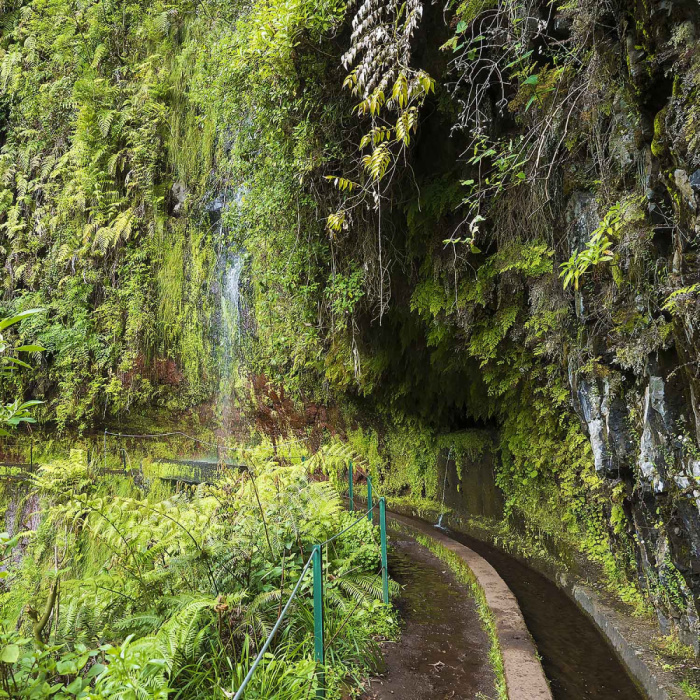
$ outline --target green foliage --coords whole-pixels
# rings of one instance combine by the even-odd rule
[[[30,365],[14,356],[14,353],[40,353],[45,349],[38,345],[20,345],[11,347],[1,332],[0,335],[0,378],[6,379],[11,377],[21,368],[30,368]],[[23,401],[17,398],[14,402],[0,406],[0,425],[14,428],[23,423],[32,423],[36,421],[32,416],[32,408],[43,403],[37,400]],[[41,313],[44,309],[30,309],[13,316],[0,320],[0,332],[20,322],[25,318]],[[0,427],[0,436],[5,436],[9,434],[7,430]]]
[[[6,272],[3,315],[46,308],[12,329],[21,348],[46,347],[35,382],[17,372],[2,388],[7,421],[24,421],[30,406],[13,400],[31,393],[46,402],[36,415],[81,430],[117,416],[137,420],[146,407],[158,407],[165,416],[207,401],[222,376],[241,388],[229,365],[242,362],[260,385],[280,387],[305,404],[305,419],[339,403],[352,414],[347,433],[351,449],[374,478],[402,498],[424,502],[439,495],[437,460],[452,448],[462,457],[493,451],[507,516],[520,516],[538,545],[549,537],[577,547],[605,567],[609,580],[632,602],[637,593],[627,582],[632,552],[620,493],[609,494],[593,468],[588,442],[571,408],[569,376],[601,340],[619,365],[638,372],[650,354],[667,348],[697,313],[693,271],[659,255],[666,229],[653,225],[634,187],[660,169],[641,158],[646,129],[636,91],[609,50],[618,12],[608,4],[566,4],[555,9],[570,38],[548,37],[552,22],[534,25],[522,1],[466,0],[452,5],[449,74],[434,42],[416,37],[424,7],[417,3],[361,1],[351,30],[347,6],[337,0],[273,0],[263,3],[99,2],[89,5],[33,0],[5,5],[0,34],[0,252]],[[52,503],[49,518],[76,550],[53,568],[73,606],[58,631],[73,645],[124,644],[142,670],[141,643],[161,645],[184,607],[169,600],[192,595],[189,624],[210,643],[220,616],[213,601],[226,590],[237,613],[219,660],[199,664],[197,640],[185,635],[187,652],[168,661],[166,682],[210,689],[242,674],[286,587],[272,553],[296,570],[310,542],[342,517],[333,498],[318,492],[318,526],[306,523],[294,506],[287,522],[270,483],[262,484],[269,529],[254,519],[255,505],[243,484],[229,484],[222,494],[143,494],[121,479],[114,493],[95,492],[78,456],[46,467],[35,484]],[[245,260],[245,329],[227,358],[217,329],[220,264],[234,254]],[[657,113],[651,152],[667,166],[680,138],[692,153],[694,113],[676,114],[677,103],[697,97],[696,78],[689,76],[674,83],[674,103]],[[291,698],[308,682],[301,613],[294,617],[258,690],[263,697],[283,677]],[[33,596],[47,594],[39,576],[56,544],[47,525],[32,543],[37,560],[24,571]],[[613,205],[592,234],[585,213],[567,205],[573,192]],[[656,213],[674,233],[693,229],[677,218],[684,202],[666,172],[674,212],[659,204]],[[245,540],[234,571],[250,569],[251,581],[237,580],[220,550],[224,537]],[[558,277],[582,287],[577,317]],[[334,475],[343,458],[329,454],[315,465]],[[588,241],[567,262],[575,228]],[[473,423],[485,426],[494,440],[472,430],[444,433]],[[680,30],[671,43],[664,52],[690,43]],[[117,600],[94,592],[115,586]],[[351,49],[339,56],[347,28]],[[8,598],[19,615],[19,591]],[[679,139],[665,131],[681,123]]]
[[[580,279],[588,272],[590,268],[613,259],[612,247],[614,238],[619,239],[621,230],[625,222],[629,218],[628,211],[633,210],[635,205],[639,204],[639,197],[634,197],[626,201],[618,202],[609,209],[598,226],[591,235],[583,250],[574,252],[569,260],[562,264],[560,276],[563,280],[564,289],[572,282],[578,291]]]
[[[25,326],[46,350],[43,392],[59,425],[73,424],[86,428],[98,414],[117,414],[136,404],[174,399],[184,405],[204,396],[202,378],[207,373],[210,342],[205,335],[211,302],[191,299],[193,290],[205,293],[215,257],[200,246],[209,236],[195,219],[185,228],[173,213],[169,190],[176,176],[169,164],[182,152],[212,148],[207,127],[182,115],[193,113],[184,84],[190,73],[188,46],[197,33],[187,34],[195,12],[193,4],[105,3],[74,8],[69,2],[35,3],[6,12],[0,32],[0,103],[4,107],[6,135],[0,154],[0,233],[4,258],[6,299],[12,297],[11,313],[37,305],[48,311]],[[184,165],[177,169],[195,203],[204,193],[207,153],[203,153],[194,171]],[[175,397],[156,369],[169,361],[180,366],[182,389]],[[171,296],[157,283],[164,275],[182,279],[178,295]],[[187,253],[179,260],[164,258],[163,251],[171,246]]]
[[[583,250],[575,252],[568,261],[562,264],[562,271],[560,275],[563,279],[564,289],[573,281],[575,290],[578,290],[581,277],[593,266],[612,260],[613,255],[610,249],[613,243],[607,236],[603,229],[598,228],[593,234]]]
[[[680,315],[682,307],[688,305],[693,300],[693,296],[700,292],[700,282],[692,285],[675,290],[667,298],[662,308],[674,315]]]
[[[39,688],[56,687],[56,692],[81,697],[212,698],[236,690],[294,586],[313,545],[346,528],[356,518],[343,510],[338,494],[328,482],[310,481],[306,468],[322,459],[320,455],[304,465],[287,466],[248,455],[256,471],[227,478],[213,486],[165,496],[140,492],[127,478],[99,481],[81,452],[74,452],[69,459],[43,465],[34,482],[42,498],[43,519],[21,563],[11,560],[0,594],[5,612],[17,612],[0,641],[0,678],[7,697],[14,697],[21,684],[27,697],[35,697]],[[378,531],[366,520],[325,547],[327,638],[334,640],[329,655],[330,697],[337,697],[348,673],[360,673],[377,655],[376,639],[396,633],[394,615],[381,601]],[[311,579],[307,577],[250,690],[250,697],[302,698],[316,684],[312,654]],[[34,600],[45,598],[50,580],[60,580],[60,607],[55,606],[46,644],[37,649],[25,635],[27,624],[21,610]]]

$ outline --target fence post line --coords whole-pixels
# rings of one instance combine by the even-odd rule
[[[370,478],[368,475],[367,480],[367,502],[368,512],[367,517],[370,522],[373,522],[373,504],[372,487],[372,483]]]
[[[127,470],[126,467],[126,452],[124,448],[122,448],[121,451],[122,463],[122,467],[125,474]]]
[[[387,554],[386,512],[386,501],[384,497],[379,498],[380,526],[381,560],[382,568],[383,600],[385,604],[389,603],[388,563]]]
[[[33,471],[33,439],[30,443],[30,471]]]
[[[317,673],[319,686],[316,692],[316,697],[321,699],[325,698],[324,644],[323,595],[323,585],[322,556],[321,545],[315,545],[313,551],[313,588],[314,610],[314,657],[316,662],[320,667]]]
[[[353,465],[352,460],[349,460],[348,467],[349,491],[349,511],[352,512],[354,511],[354,486],[353,469]]]
[[[103,439],[103,460],[104,468],[106,471],[107,465],[107,460],[106,445],[107,429],[105,429]]]

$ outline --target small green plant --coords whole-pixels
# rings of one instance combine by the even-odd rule
[[[611,260],[613,256],[611,252],[612,242],[608,237],[604,229],[597,229],[583,250],[574,252],[568,261],[561,265],[562,271],[560,275],[564,280],[564,288],[566,288],[573,282],[575,290],[579,289],[580,280],[592,266]]]
[[[680,685],[681,689],[693,700],[700,700],[700,687],[694,682],[685,678]]]
[[[575,251],[569,259],[561,265],[560,278],[563,278],[564,289],[573,282],[574,288],[578,291],[581,278],[588,272],[590,268],[604,262],[610,261],[613,257],[611,250],[613,244],[611,239],[619,230],[622,224],[620,208],[620,203],[616,203],[608,212],[601,223],[595,230],[585,247],[580,251]]]
[[[27,318],[44,311],[38,308],[24,311],[18,314],[0,320],[0,378],[8,378],[20,368],[32,369],[29,364],[15,356],[16,353],[24,353],[41,352],[45,349],[38,345],[17,345],[13,347],[6,338],[3,331]],[[7,436],[9,431],[1,426],[13,428],[22,423],[32,423],[36,421],[31,414],[31,408],[44,402],[35,400],[25,401],[18,399],[5,405],[0,405],[0,436]]]
[[[692,302],[694,298],[700,291],[700,283],[696,283],[673,291],[666,299],[662,308],[675,316],[679,314],[683,306]]]
[[[636,196],[618,202],[609,209],[583,249],[579,251],[575,251],[569,259],[561,265],[560,278],[563,278],[564,289],[573,283],[576,290],[578,290],[581,278],[593,267],[612,260],[614,256],[612,250],[613,240],[618,237],[623,226],[629,215],[640,201],[640,197]]]

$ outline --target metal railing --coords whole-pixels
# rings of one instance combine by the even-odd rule
[[[234,696],[234,700],[241,700],[244,696],[244,691],[254,675],[300,588],[302,581],[311,566],[313,577],[314,658],[317,665],[316,676],[318,684],[315,697],[325,699],[325,653],[326,649],[324,620],[323,562],[322,553],[323,548],[356,526],[366,518],[373,523],[373,512],[376,507],[373,502],[373,492],[371,479],[367,475],[367,510],[347,527],[333,535],[323,542],[315,545],[303,568],[299,578],[291,594],[271,631],[253,662],[248,672]],[[383,497],[378,500],[379,510],[381,571],[382,579],[382,599],[385,604],[389,604],[389,590],[386,521],[386,501]],[[349,511],[354,512],[353,465],[349,461],[348,470]]]

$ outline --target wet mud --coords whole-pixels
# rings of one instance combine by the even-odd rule
[[[399,538],[393,540],[389,560],[390,574],[404,587],[398,603],[403,625],[402,635],[398,643],[383,644],[385,669],[383,673],[371,679],[369,691],[362,697],[366,700],[475,700],[479,698],[495,698],[495,679],[489,660],[490,641],[482,628],[474,600],[466,587],[459,583],[447,566],[426,549],[411,539]]]

